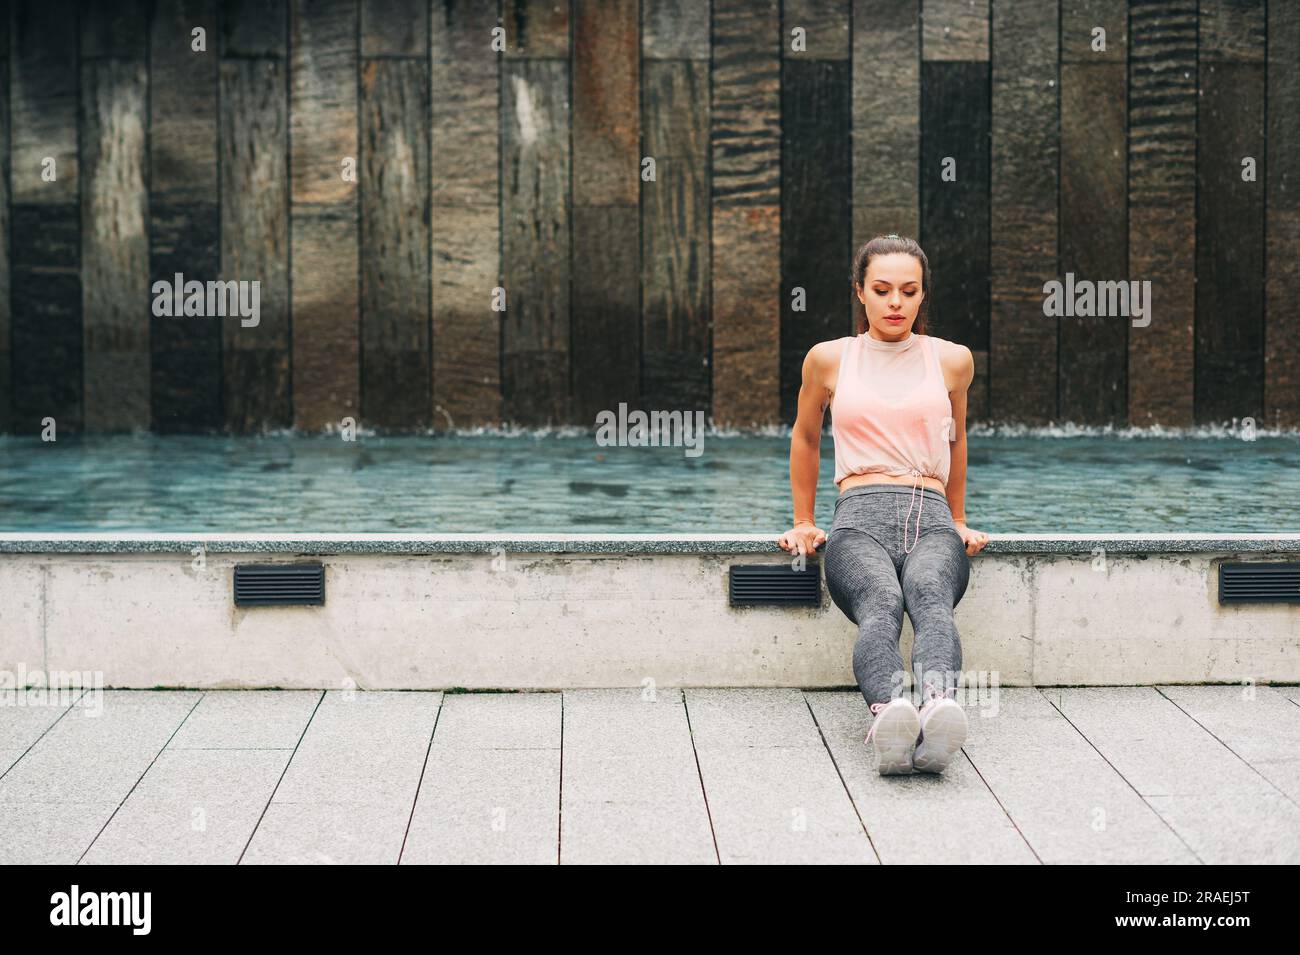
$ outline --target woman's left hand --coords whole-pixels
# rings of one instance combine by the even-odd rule
[[[954,526],[966,547],[967,556],[972,556],[977,553],[987,544],[989,539],[987,534],[969,528],[964,521],[954,522]]]

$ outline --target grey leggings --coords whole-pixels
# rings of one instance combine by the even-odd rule
[[[913,492],[912,486],[875,484],[855,486],[842,493],[835,503],[834,517],[824,550],[823,564],[829,593],[838,608],[860,628],[853,655],[854,673],[867,705],[884,702],[902,693],[903,663],[899,649],[904,609],[909,614],[915,634],[911,664],[918,688],[930,680],[939,691],[955,685],[962,661],[960,639],[955,627],[953,610],[968,586],[970,563],[944,494],[930,488]]]

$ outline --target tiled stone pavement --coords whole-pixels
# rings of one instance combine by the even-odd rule
[[[0,706],[0,863],[696,863],[985,863],[1300,863],[1300,687],[1166,686],[1056,689],[1007,688],[967,706],[971,730],[964,753],[943,776],[879,777],[863,740],[871,719],[858,693],[765,689],[660,690],[647,700],[640,689],[521,693],[290,691],[101,691],[69,702]]]

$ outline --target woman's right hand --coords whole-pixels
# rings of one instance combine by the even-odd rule
[[[779,546],[791,553],[803,556],[812,553],[827,541],[826,534],[813,524],[805,522],[796,525],[778,538]]]

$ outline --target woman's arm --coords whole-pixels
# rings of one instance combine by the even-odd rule
[[[954,386],[949,392],[952,409],[949,480],[945,488],[955,527],[965,544],[968,556],[977,553],[988,541],[987,534],[969,528],[966,523],[965,502],[967,463],[966,415],[968,390],[974,376],[973,355],[968,347],[956,344],[952,354],[950,373]]]
[[[815,502],[819,469],[821,435],[829,394],[825,379],[825,346],[835,343],[823,342],[810,349],[803,362],[801,387],[799,392],[796,420],[792,428],[789,466],[795,526],[803,522],[815,524]]]

